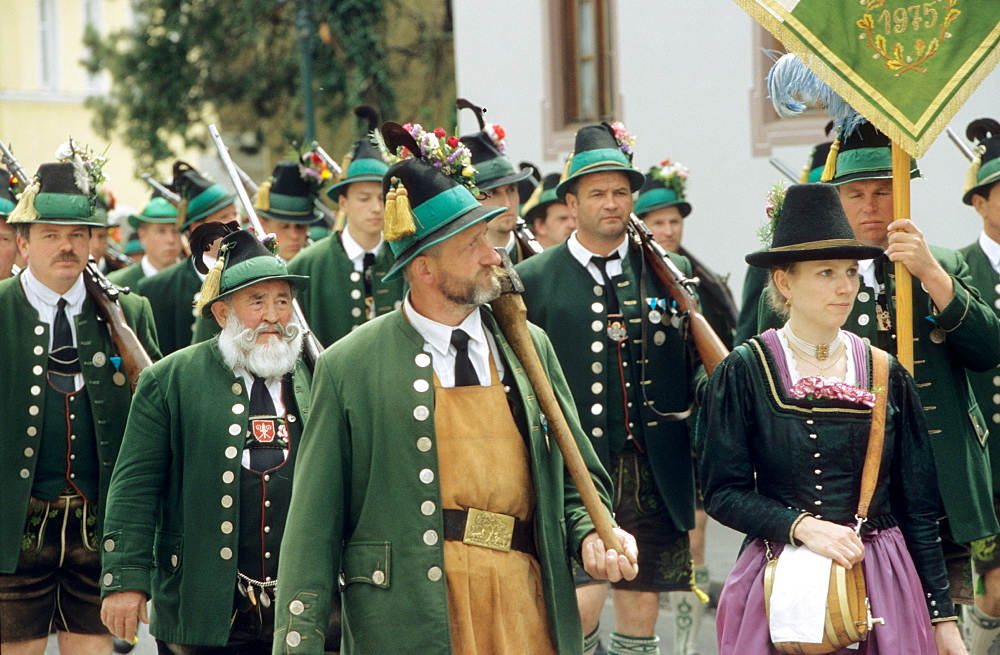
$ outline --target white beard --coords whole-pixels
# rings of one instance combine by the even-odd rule
[[[242,368],[253,374],[266,379],[282,377],[293,370],[301,352],[303,343],[303,333],[300,326],[293,320],[286,325],[262,323],[255,328],[247,328],[231,309],[227,309],[227,323],[218,336],[218,344],[225,362],[232,368]],[[264,345],[257,345],[257,338],[263,330],[273,328],[279,331],[279,336],[271,335]]]

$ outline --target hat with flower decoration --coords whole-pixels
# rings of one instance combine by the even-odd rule
[[[632,166],[635,138],[629,133],[621,122],[603,123],[585,126],[577,130],[573,154],[568,162],[564,178],[557,187],[556,192],[559,199],[564,201],[568,189],[572,181],[590,173],[609,171],[623,172],[628,178],[632,192],[639,190],[645,181],[645,176]]]
[[[177,220],[182,231],[187,229],[195,222],[203,219],[215,212],[235,202],[236,195],[228,193],[220,184],[214,183],[203,176],[193,167],[183,161],[176,161],[173,167],[173,177],[170,188],[181,197]]]
[[[522,213],[526,222],[533,223],[548,206],[555,202],[563,202],[556,196],[556,188],[561,180],[561,173],[551,173],[544,176],[542,182],[535,190],[531,197],[526,201],[522,207]]]
[[[0,167],[0,218],[6,218],[14,208],[16,204],[16,199],[13,194],[10,179],[10,175],[6,168]]]
[[[314,153],[307,153],[302,157],[303,163],[291,161],[278,161],[269,179],[260,185],[254,200],[254,209],[260,215],[266,218],[286,223],[310,224],[319,217],[315,202],[322,187],[330,176],[329,170],[318,156],[314,158]]]
[[[385,196],[385,223],[384,236],[397,260],[382,280],[386,281],[396,278],[410,261],[429,247],[445,240],[477,223],[490,220],[504,211],[502,207],[484,207],[477,199],[479,193],[469,151],[456,137],[439,134],[439,129],[428,133],[418,124],[384,123],[380,135],[382,148],[393,162],[383,180],[383,192]]]
[[[971,205],[973,197],[977,194],[987,195],[990,187],[1000,179],[1000,123],[993,119],[983,118],[971,122],[967,128],[966,135],[969,140],[977,143],[974,149],[974,157],[968,172],[963,199],[964,204]]]
[[[272,233],[259,240],[252,231],[238,228],[236,221],[227,223],[207,223],[196,228],[191,236],[190,244],[196,270],[206,276],[195,305],[195,311],[207,317],[211,314],[211,305],[237,291],[256,283],[271,280],[287,280],[294,288],[299,288],[307,282],[308,276],[288,274],[286,265],[277,255],[277,240]],[[201,255],[210,249],[212,244],[221,237],[218,257],[210,269]]]
[[[683,219],[692,211],[691,205],[685,200],[685,189],[687,180],[689,176],[689,170],[680,163],[665,160],[658,166],[651,167],[641,188],[634,207],[634,212],[641,217],[648,212],[667,207],[676,206]]]
[[[372,136],[377,132],[380,122],[379,114],[374,108],[367,106],[359,106],[354,109],[355,115],[367,121],[367,129],[365,137],[357,140],[343,161],[341,177],[338,181],[326,190],[327,195],[333,202],[339,202],[340,195],[346,194],[348,186],[355,182],[382,182],[382,178],[388,169],[384,154],[372,142]]]
[[[892,179],[892,168],[891,143],[890,138],[869,122],[865,121],[855,128],[843,139],[838,137],[831,146],[821,180],[837,186],[854,181],[886,179]],[[921,177],[916,162],[911,158],[911,178]]]
[[[111,190],[107,186],[102,184],[96,188],[94,196],[94,220],[104,227],[109,226],[109,216],[111,211],[115,209],[117,202],[116,198]]]
[[[835,187],[824,183],[796,184],[789,186],[783,197],[769,211],[773,217],[773,234],[770,245],[764,249],[745,255],[745,261],[752,266],[762,268],[802,261],[834,259],[872,259],[882,254],[883,250],[875,246],[865,246],[855,238]]]
[[[472,165],[476,168],[476,185],[482,192],[510,184],[516,184],[533,175],[530,168],[515,169],[514,164],[505,154],[507,148],[505,130],[498,124],[488,124],[484,119],[485,108],[480,107],[460,97],[456,102],[458,109],[470,109],[475,113],[480,129],[478,133],[460,137],[461,142],[468,148],[471,154]]]
[[[102,155],[96,155],[89,147],[79,145],[70,140],[59,147],[55,154],[60,161],[41,164],[33,179],[28,183],[7,220],[8,224],[25,223],[43,223],[96,226],[103,225],[94,218],[96,197],[96,190],[105,180],[103,168],[108,160]]]
[[[138,229],[142,223],[157,223],[172,224],[176,222],[177,214],[177,210],[169,201],[164,198],[159,196],[155,196],[147,203],[139,214],[132,214],[128,216],[128,222],[134,229]]]

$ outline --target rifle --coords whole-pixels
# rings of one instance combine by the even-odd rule
[[[340,176],[343,172],[341,166],[339,166],[319,144],[315,139],[311,145],[311,150],[319,156],[335,176]],[[337,218],[336,213],[329,209],[320,199],[316,198],[313,203],[323,216],[324,222],[330,230],[336,228]]]
[[[523,258],[521,259],[526,259],[530,257],[541,253],[543,249],[537,241],[529,228],[523,218],[518,217],[514,232],[515,238],[520,248]]]
[[[144,173],[140,176],[152,188],[175,207],[179,207],[183,201],[181,196],[161,183],[149,174]],[[188,237],[182,233],[181,240],[182,252],[185,259],[191,257],[191,251]]]
[[[215,123],[209,125],[210,135],[217,149],[218,153],[243,206],[251,226],[259,236],[264,236],[264,231],[248,193],[238,172],[238,168],[233,161]],[[304,336],[303,360],[312,373],[319,356],[324,349],[311,330],[302,312],[297,299],[293,298],[292,303],[293,316],[303,330]]]
[[[0,139],[0,160],[12,175],[18,179],[22,187],[26,187],[33,176],[27,174],[4,142]]]
[[[974,159],[975,155],[973,151],[950,126],[946,128],[946,132],[949,138],[970,162]]]
[[[789,166],[779,159],[775,157],[772,157],[767,161],[776,169],[794,183],[800,183],[800,176],[795,175],[794,171]]]
[[[728,350],[699,310],[694,288],[698,281],[697,278],[688,279],[673,263],[661,245],[656,242],[647,226],[633,212],[628,223],[628,233],[641,250],[648,264],[657,278],[674,300],[680,312],[687,318],[696,348],[708,374],[729,354]]]
[[[122,364],[133,393],[141,371],[153,363],[133,330],[128,324],[118,300],[119,293],[129,293],[128,289],[121,290],[114,286],[100,271],[94,258],[91,256],[84,272],[84,281],[86,290],[101,317],[107,324],[115,351],[122,359]],[[0,150],[3,162],[11,172],[26,185],[31,178],[26,176],[24,170],[3,141],[0,141]]]

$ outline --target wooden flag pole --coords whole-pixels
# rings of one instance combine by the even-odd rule
[[[896,355],[901,364],[913,375],[914,369],[914,329],[912,277],[908,269],[900,262],[895,262],[895,315]],[[893,141],[892,155],[894,220],[910,219],[910,186],[911,156]]]

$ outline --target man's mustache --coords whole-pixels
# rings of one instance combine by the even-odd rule
[[[80,259],[79,256],[72,252],[66,252],[60,254],[53,258],[52,262],[54,263],[62,261],[68,261],[76,263],[80,263]]]

